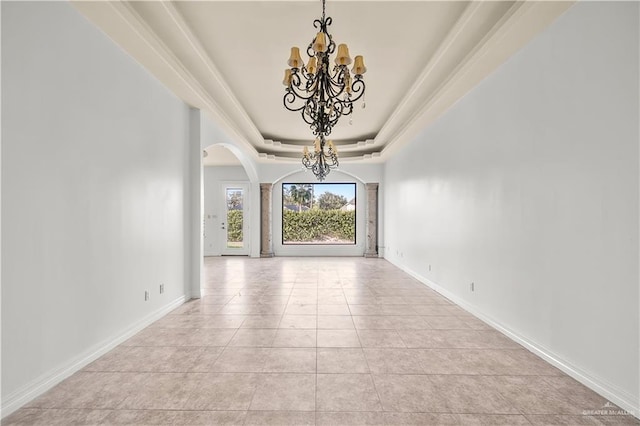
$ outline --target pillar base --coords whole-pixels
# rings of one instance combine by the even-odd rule
[[[378,258],[379,256],[379,254],[374,252],[373,253],[367,252],[364,255],[365,258]]]
[[[270,252],[272,253],[260,253],[260,258],[270,258],[275,257],[274,253]]]

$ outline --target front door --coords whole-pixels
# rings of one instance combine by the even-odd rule
[[[223,185],[223,196],[224,204],[221,219],[222,255],[250,255],[248,228],[249,194],[248,184],[244,183],[227,183]]]

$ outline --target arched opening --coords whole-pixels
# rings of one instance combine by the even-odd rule
[[[203,178],[202,182],[203,196],[203,257],[229,255],[251,256],[254,243],[252,222],[253,218],[253,212],[257,210],[258,206],[254,206],[253,186],[258,183],[254,167],[235,146],[223,143],[209,145],[203,151]]]

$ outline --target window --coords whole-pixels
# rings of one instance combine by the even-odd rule
[[[304,183],[283,183],[282,188],[282,244],[356,245],[356,183],[331,184],[327,183],[314,184]]]

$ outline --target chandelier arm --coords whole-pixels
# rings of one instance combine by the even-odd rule
[[[356,96],[351,99],[351,102],[355,102],[359,100],[364,95],[366,87],[365,82],[359,77],[357,75],[352,85],[352,93]]]
[[[304,121],[308,124],[312,126],[314,125],[316,121],[313,117],[308,114],[305,114],[305,113],[304,109],[301,114]]]
[[[306,97],[302,92],[302,90],[306,91],[313,88],[315,84],[314,82],[316,78],[309,79],[308,77],[303,76],[301,77],[297,72],[292,75],[292,80],[291,84],[288,88],[287,92],[293,92],[296,97],[302,100],[307,100],[313,97],[314,93],[313,91]],[[303,82],[304,78],[304,89],[299,88]]]
[[[286,109],[290,111],[294,112],[302,110],[306,107],[306,103],[297,108],[294,104],[294,103],[299,100],[296,96],[294,92],[290,91],[287,91],[284,96],[283,99],[283,103]]]

